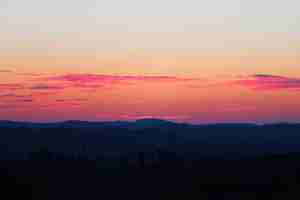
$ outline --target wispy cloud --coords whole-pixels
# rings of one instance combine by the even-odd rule
[[[46,74],[36,73],[17,73],[17,75],[31,77],[40,77],[45,75]]]
[[[126,81],[130,80],[135,81],[163,81],[186,80],[190,80],[192,79],[180,78],[179,78],[175,76],[151,76],[131,75],[114,75],[94,74],[66,74],[68,75],[63,75],[59,76],[49,77],[49,79],[56,80],[61,80],[73,82],[87,83],[94,82],[102,82],[109,81],[107,82],[116,81]]]
[[[0,69],[0,73],[12,73],[14,71],[7,69]]]
[[[35,84],[37,85],[33,85],[33,86],[29,88],[32,90],[62,90],[65,88],[62,86],[53,85],[43,84]]]
[[[47,81],[57,81],[62,83],[65,87],[82,88],[92,88],[90,89],[121,84],[133,84],[137,82],[166,82],[164,83],[171,82],[183,82],[192,81],[196,79],[187,78],[183,78],[174,76],[153,76],[131,75],[115,75],[93,74],[67,74],[65,75],[53,76],[47,77]]]
[[[0,108],[1,110],[14,109],[18,106],[17,105],[7,104],[0,104]]]
[[[23,102],[28,103],[33,102],[33,99],[25,99],[19,98],[21,99],[15,99],[14,102]]]
[[[72,99],[57,99],[54,101],[59,102],[83,102],[88,101],[88,99],[80,98],[76,98]]]
[[[3,98],[11,98],[9,97],[16,98],[30,98],[33,96],[31,94],[21,95],[22,94],[8,93],[3,93],[5,94],[0,94],[0,97]]]
[[[10,83],[2,83],[4,84],[0,84],[0,90],[17,90],[24,89],[24,86],[22,84]]]
[[[233,81],[233,84],[241,86],[250,88],[256,90],[273,90],[292,89],[296,90],[300,89],[300,78],[293,78],[289,77],[272,75],[266,74],[257,74],[253,75],[241,78],[238,79]]]
[[[0,98],[14,97],[17,95],[13,93],[6,93],[4,94],[0,94]]]
[[[156,119],[173,120],[185,120],[189,118],[189,116],[185,115],[160,115],[156,114],[150,115],[141,115],[135,114],[137,115],[132,114],[134,115],[122,115],[117,118],[119,118],[125,120],[130,120],[147,119]]]

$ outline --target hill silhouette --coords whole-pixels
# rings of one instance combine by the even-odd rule
[[[68,121],[52,123],[41,123],[0,121],[0,179],[4,186],[3,191],[7,191],[10,195],[23,194],[22,198],[37,199],[82,199],[87,198],[87,193],[93,199],[105,198],[116,199],[127,197],[138,199],[192,198],[203,199],[275,199],[288,198],[292,196],[299,197],[300,157],[300,125],[284,123],[260,125],[252,124],[204,124],[200,125],[180,123],[157,119],[142,119],[135,121],[120,121],[106,122]]]

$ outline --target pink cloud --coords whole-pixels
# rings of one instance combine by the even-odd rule
[[[279,76],[263,74],[257,74],[255,75],[254,75],[242,78],[239,79],[234,81],[233,84],[241,86],[250,88],[256,90],[270,90],[289,89],[293,89],[297,90],[300,89],[300,78],[292,78],[283,76]]]
[[[39,107],[42,108],[56,108],[54,109],[61,108],[77,108],[83,106],[88,100],[89,99],[79,98],[60,98],[58,99],[54,99],[50,101],[44,102],[40,102]]]
[[[110,86],[116,84],[133,84],[136,82],[141,82],[139,81],[148,82],[183,82],[196,80],[197,79],[186,78],[182,78],[174,76],[153,76],[131,75],[114,75],[94,74],[65,74],[67,75],[63,75],[47,77],[47,81],[58,81],[64,85],[65,87],[82,88],[89,88],[93,89],[101,87]]]
[[[188,119],[190,117],[186,115],[157,115],[153,114],[155,115],[122,115],[118,117],[124,120],[130,120],[147,119],[159,119],[179,121]]]
[[[94,82],[102,82],[109,81],[107,82],[116,81],[130,81],[128,80],[137,81],[152,81],[159,80],[163,81],[174,80],[191,80],[189,79],[184,79],[173,76],[150,76],[130,75],[113,75],[95,74],[68,74],[66,75],[51,77],[48,79],[57,80],[61,80],[73,82],[87,83]]]

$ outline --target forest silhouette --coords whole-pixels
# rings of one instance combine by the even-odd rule
[[[133,122],[84,122],[74,121],[44,124],[1,121],[0,125],[1,151],[0,172],[3,194],[7,193],[12,198],[20,195],[24,198],[33,199],[117,199],[121,198],[142,199],[164,199],[168,198],[191,199],[279,199],[299,196],[300,158],[300,145],[299,124],[276,124],[270,125],[234,124],[197,125],[181,124],[160,120],[147,120]]]

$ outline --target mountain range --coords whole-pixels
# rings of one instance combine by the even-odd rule
[[[279,153],[300,152],[300,124],[292,124],[284,123],[260,125],[254,124],[216,124],[198,125],[179,123],[157,119],[141,119],[133,122],[125,121],[101,122],[73,121],[68,121],[52,123],[43,123],[0,121],[0,159],[19,158],[31,152],[38,151],[41,147],[45,147],[54,152],[61,152],[65,154],[76,154],[83,153],[94,158],[101,154],[119,156],[124,155],[128,156],[137,152],[153,152],[159,149],[163,149],[174,152],[181,155],[194,157],[203,156],[240,157],[245,156],[260,155],[270,153]]]

